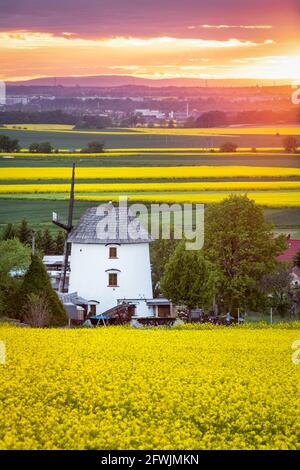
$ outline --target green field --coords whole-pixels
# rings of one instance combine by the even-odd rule
[[[144,200],[148,204],[159,199],[169,202],[202,202],[211,202],[219,197],[238,190],[243,193],[257,194],[257,202],[264,206],[267,215],[279,230],[296,232],[300,230],[299,193],[300,176],[295,176],[300,167],[300,154],[284,153],[281,147],[283,135],[300,135],[300,128],[248,128],[206,129],[115,129],[100,131],[74,131],[71,126],[43,125],[19,125],[3,128],[0,132],[19,139],[23,148],[34,142],[49,141],[56,147],[65,151],[57,155],[30,155],[27,151],[9,158],[4,154],[0,155],[0,199],[0,226],[9,222],[18,223],[24,215],[35,226],[50,225],[52,210],[65,215],[68,195],[67,188],[59,189],[63,183],[68,183],[68,172],[49,177],[55,169],[71,168],[71,164],[75,160],[79,174],[85,169],[90,169],[88,177],[81,176],[78,185],[75,213],[76,220],[86,207],[100,203],[104,199],[114,199],[120,194],[129,194],[132,200]],[[66,155],[66,151],[77,151],[92,140],[105,140],[106,153],[95,155]],[[240,147],[238,153],[220,154],[216,148],[225,141],[235,141]],[[151,178],[140,176],[129,168],[152,169],[156,172]],[[234,168],[249,167],[249,173],[245,170],[243,176],[234,177]],[[206,187],[183,187],[187,181],[202,184],[206,183]],[[195,168],[201,171],[189,171],[189,176],[184,176],[184,167]],[[169,178],[166,168],[173,172],[177,167],[182,169]],[[272,170],[263,176],[254,176],[263,173],[263,167]],[[115,186],[122,174],[123,186]],[[212,190],[209,186],[210,181],[218,184]],[[105,171],[115,168],[110,177]],[[206,171],[208,167],[215,168],[212,173]],[[49,185],[46,193],[41,185]],[[257,152],[252,152],[251,147],[257,148]],[[285,207],[279,208],[278,203]],[[214,152],[209,151],[214,146]]]
[[[282,137],[287,134],[294,135],[299,135],[299,127],[283,128],[278,127],[268,128],[236,128],[214,129],[116,129],[80,131],[74,131],[65,126],[58,130],[48,125],[25,125],[15,125],[16,129],[12,129],[13,126],[0,129],[1,133],[4,133],[10,137],[19,139],[22,147],[27,148],[32,142],[43,141],[48,141],[56,148],[73,150],[84,147],[92,140],[99,140],[104,141],[107,148],[166,148],[170,147],[177,148],[184,147],[189,148],[202,147],[207,148],[216,147],[228,140],[234,142],[243,147],[270,147],[277,148],[282,146]]]
[[[0,229],[8,223],[18,224],[25,215],[32,227],[37,229],[47,226],[56,230],[52,223],[52,212],[56,212],[66,219],[67,215],[68,202],[60,200],[26,199],[0,199]],[[264,208],[266,219],[272,222],[278,231],[282,232],[291,233],[296,236],[300,236],[300,208]],[[76,201],[74,213],[74,222],[76,223],[85,210],[90,207],[97,205],[100,202],[90,201]]]
[[[280,152],[272,153],[267,153],[263,152],[253,153],[238,152],[233,154],[216,154],[212,153],[184,151],[180,153],[169,151],[165,153],[161,151],[146,152],[142,150],[130,156],[121,151],[116,155],[81,156],[80,154],[70,157],[64,155],[38,156],[39,155],[31,156],[17,155],[13,158],[6,159],[4,154],[0,155],[0,168],[11,167],[33,167],[68,166],[75,160],[77,167],[104,166],[174,166],[197,166],[201,165],[210,166],[225,166],[229,165],[248,166],[265,166],[295,168],[300,168],[300,155]]]

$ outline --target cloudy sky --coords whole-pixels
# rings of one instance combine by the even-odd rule
[[[155,78],[183,77],[216,78],[239,78],[300,79],[300,0],[205,0],[9,0],[0,0],[0,80],[54,76],[118,74]]]

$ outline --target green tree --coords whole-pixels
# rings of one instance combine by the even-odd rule
[[[0,243],[0,314],[7,316],[14,316],[15,311],[17,294],[19,285],[17,277],[12,276],[12,272],[25,272],[30,264],[30,249],[21,244],[19,240],[15,239],[2,241]]]
[[[204,248],[206,257],[210,260],[219,273],[218,303],[226,309],[232,312],[234,308],[256,308],[260,298],[259,292],[261,279],[275,268],[277,263],[276,257],[283,252],[286,247],[286,240],[285,236],[274,237],[271,224],[265,222],[263,210],[246,196],[236,196],[232,195],[219,204],[212,204],[206,209],[205,220],[205,243]]]
[[[177,246],[174,252],[170,257],[165,267],[165,271],[161,281],[161,288],[164,295],[174,303],[186,305],[189,308],[200,306],[206,306],[212,304],[217,282],[217,276],[212,264],[204,258],[204,253],[200,250],[185,250],[185,241],[181,241]]]
[[[196,119],[192,116],[189,116],[186,120],[184,124],[184,127],[187,128],[194,128],[196,123],[195,120]]]
[[[33,153],[52,153],[53,151],[53,146],[48,142],[42,142],[40,143],[32,143],[29,147],[29,151]]]
[[[59,255],[61,255],[64,253],[65,239],[65,234],[62,230],[58,231],[55,241],[55,253]]]
[[[39,143],[32,143],[31,145],[30,143],[29,150],[30,152],[34,153],[38,153],[39,151]]]
[[[227,116],[224,112],[220,111],[209,111],[202,114],[202,115],[197,118],[195,125],[196,127],[205,128],[217,127],[226,126],[228,123]]]
[[[36,231],[35,232],[35,245],[36,249],[42,252],[42,240],[43,234],[41,230],[40,229]]]
[[[55,253],[55,242],[53,239],[49,229],[47,228],[43,231],[42,236],[40,242],[40,248],[45,255],[50,255]]]
[[[21,222],[21,223],[17,231],[17,235],[20,242],[26,245],[30,245],[32,241],[32,232],[28,225],[28,221],[24,218]]]
[[[164,273],[166,265],[170,257],[173,253],[178,243],[178,241],[171,239],[172,240],[159,239],[150,244],[150,253],[152,273],[152,279],[154,295],[157,295],[160,291],[160,281]]]
[[[81,152],[82,153],[103,153],[105,149],[105,145],[104,142],[96,141],[92,141],[94,142],[89,142],[87,147],[82,149]]]
[[[12,139],[9,137],[5,135],[0,135],[0,152],[17,152],[20,150],[19,141],[16,139]]]
[[[282,263],[278,263],[278,266],[270,273],[263,277],[261,284],[261,288],[267,299],[267,304],[275,309],[275,312],[284,317],[288,312],[292,302],[291,297],[291,288],[292,278],[289,267]]]
[[[286,152],[295,152],[297,148],[297,141],[295,137],[291,136],[286,136],[283,140],[283,145]]]
[[[0,242],[0,282],[5,282],[9,276],[11,271],[20,271],[25,270],[28,268],[30,261],[30,249],[24,246],[20,241],[16,239],[6,240]]]
[[[22,313],[21,311],[22,318],[26,318],[31,309],[30,301],[32,295],[39,296],[47,306],[47,318],[48,324],[45,326],[62,326],[66,324],[68,319],[67,314],[55,291],[52,288],[49,276],[41,259],[38,255],[33,255],[31,258],[31,264],[24,278],[20,292],[20,299],[22,307]]]
[[[41,142],[39,145],[39,153],[43,153],[48,154],[52,153],[54,149],[52,145],[48,142]]]
[[[16,238],[17,234],[17,232],[14,227],[12,223],[8,223],[4,230],[2,237],[3,240],[10,240]]]
[[[234,143],[230,142],[226,142],[220,146],[220,152],[225,153],[233,153],[237,151],[238,145]]]

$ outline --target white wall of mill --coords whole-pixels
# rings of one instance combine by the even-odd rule
[[[145,298],[149,299],[153,297],[151,275],[149,244],[145,243],[115,245],[93,244],[84,244],[72,243],[70,262],[71,271],[70,276],[69,292],[78,292],[78,294],[88,300],[95,300],[101,303],[97,308],[97,313],[101,313],[117,305],[117,299],[134,299]],[[118,287],[108,287],[108,270],[118,269]],[[147,307],[143,301],[137,307],[136,314],[139,316],[145,316]],[[109,259],[109,247],[116,246],[117,250],[117,259]]]

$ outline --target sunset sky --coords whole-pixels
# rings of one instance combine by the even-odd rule
[[[173,78],[182,77],[199,78],[223,78],[288,79],[292,82],[300,79],[300,0],[200,0],[0,0],[0,80],[16,80],[39,77],[116,74],[155,78]]]

